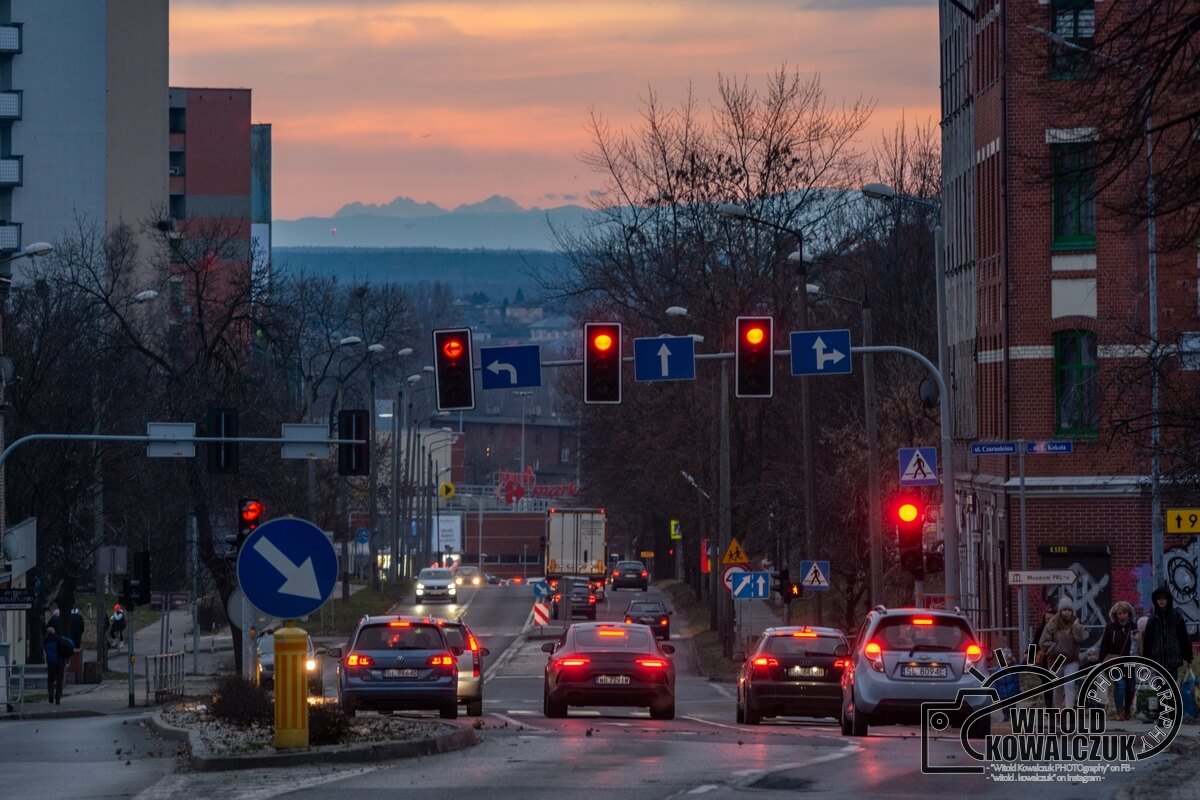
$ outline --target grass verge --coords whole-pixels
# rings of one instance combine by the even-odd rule
[[[675,580],[662,580],[655,583],[656,587],[668,597],[674,610],[673,629],[684,635],[690,635],[700,672],[709,677],[734,678],[738,672],[740,666],[725,656],[717,633],[709,629],[710,615],[708,606],[699,602],[692,588],[686,583]]]

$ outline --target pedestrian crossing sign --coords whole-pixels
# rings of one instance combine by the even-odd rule
[[[829,580],[830,569],[828,561],[800,561],[801,586],[805,589],[815,591],[826,591],[830,589]]]
[[[721,560],[721,565],[742,564],[749,564],[749,559],[739,542],[736,538],[731,538],[730,542]]]
[[[935,447],[899,448],[900,486],[935,486],[939,484],[937,465],[937,452]]]

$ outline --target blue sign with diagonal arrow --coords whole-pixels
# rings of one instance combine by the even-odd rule
[[[541,373],[540,348],[537,344],[516,346],[488,347],[480,348],[481,385],[484,390],[495,389],[508,389],[541,386]]]
[[[305,520],[288,517],[267,521],[249,535],[239,551],[236,570],[240,587],[246,599],[263,614],[281,619],[295,619],[309,615],[321,607],[331,594],[337,578],[337,555],[332,543],[318,526]]]
[[[634,340],[635,381],[646,381],[695,380],[695,370],[694,339],[688,335],[684,337],[666,337],[638,338]]]
[[[758,571],[754,572],[744,572],[735,574],[732,579],[732,598],[737,599],[765,599],[769,596],[771,582],[769,572]]]

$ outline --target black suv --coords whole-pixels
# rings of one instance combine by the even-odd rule
[[[649,576],[646,566],[641,561],[621,561],[616,564],[610,573],[610,584],[612,589],[628,588],[639,589],[644,592],[648,590]]]

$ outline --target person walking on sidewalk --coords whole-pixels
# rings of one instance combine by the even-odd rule
[[[1110,623],[1106,626],[1099,645],[1099,657],[1102,662],[1110,658],[1130,655],[1137,634],[1132,605],[1125,601],[1117,601],[1109,612]],[[1118,720],[1129,720],[1132,705],[1136,691],[1136,680],[1134,674],[1126,674],[1114,683],[1114,700]]]
[[[1173,607],[1173,600],[1166,586],[1157,588],[1151,595],[1153,608],[1143,636],[1142,654],[1164,667],[1170,675],[1174,675],[1179,686],[1191,671],[1192,648],[1183,615]],[[1185,713],[1189,712],[1185,705]]]
[[[118,645],[118,643],[124,643],[124,632],[126,625],[125,615],[122,607],[119,603],[114,606],[114,612],[109,621],[109,627],[108,634],[109,640],[108,645],[110,648]]]
[[[1043,633],[1047,625],[1056,616],[1056,610],[1052,605],[1047,604],[1044,610],[1043,619],[1033,635],[1032,641],[1035,645],[1039,644]],[[1053,708],[1053,693],[1051,689],[1042,693],[1044,708]],[[1036,651],[1035,658],[1035,664],[1039,666],[1045,666],[1045,653],[1040,648]]]
[[[46,629],[46,636],[44,640],[44,647],[47,669],[47,690],[50,704],[61,704],[66,666],[74,651],[74,643],[64,634],[60,636],[52,626]]]
[[[1039,647],[1045,654],[1046,667],[1053,669],[1054,661],[1060,656],[1064,656],[1065,661],[1059,675],[1063,677],[1076,673],[1080,666],[1080,644],[1086,640],[1087,634],[1086,630],[1075,616],[1071,598],[1063,594],[1057,606],[1058,612],[1046,624],[1039,642]],[[1065,708],[1074,706],[1076,698],[1076,684],[1072,682],[1057,687],[1053,690],[1056,707]]]
[[[80,647],[82,642],[84,631],[86,627],[86,622],[78,606],[71,609],[69,620],[69,636],[77,648]]]

